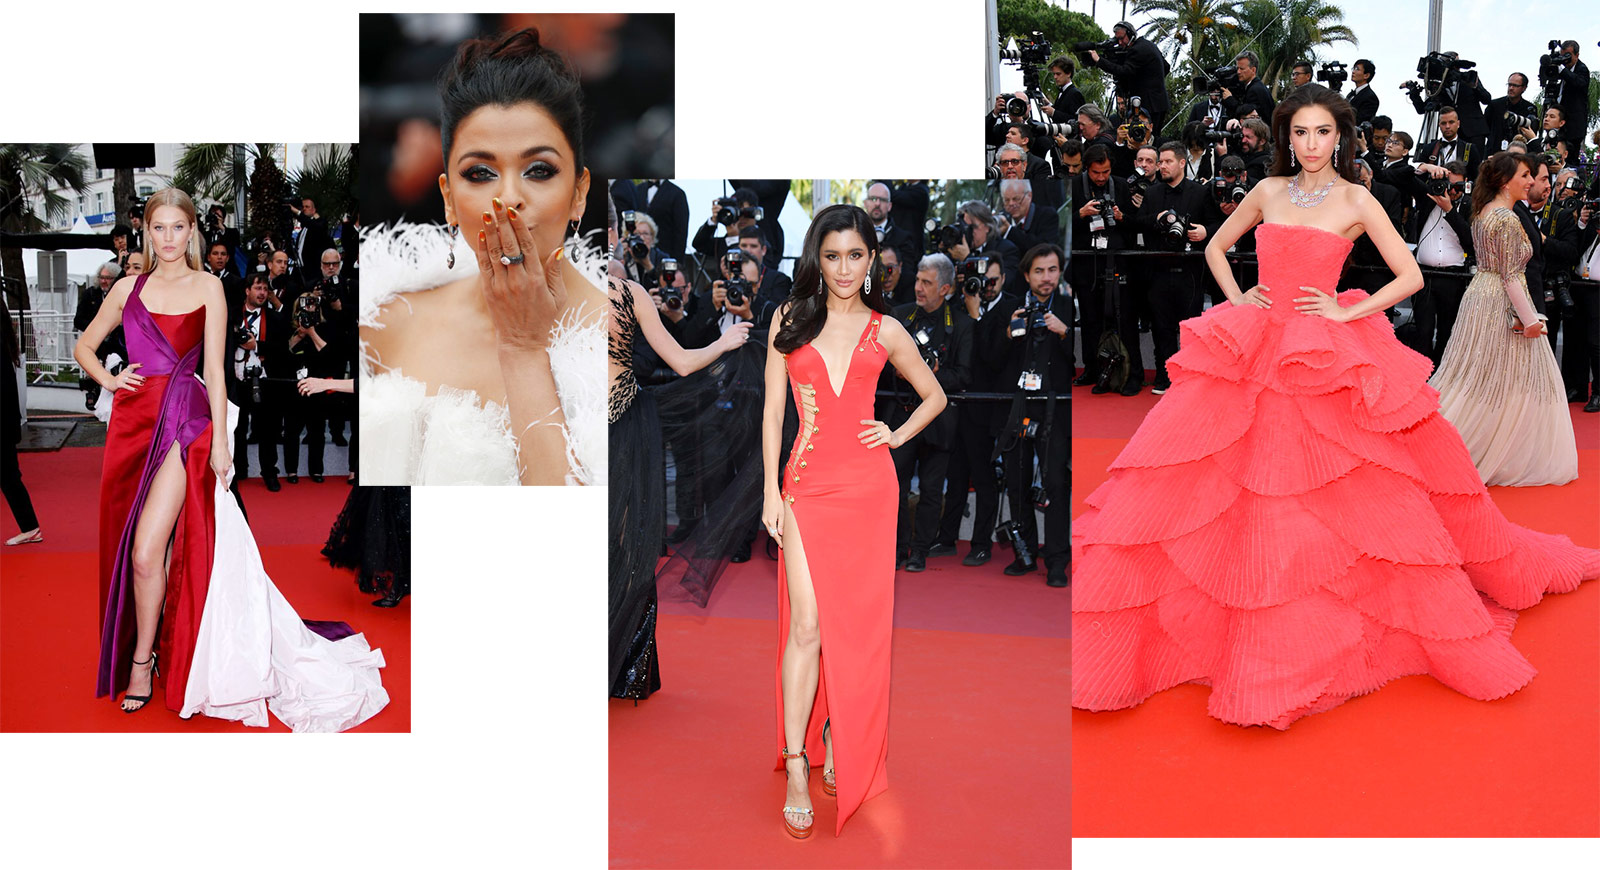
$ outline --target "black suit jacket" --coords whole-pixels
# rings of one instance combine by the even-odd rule
[[[1073,83],[1069,82],[1067,86],[1062,88],[1052,109],[1052,119],[1054,123],[1063,123],[1074,120],[1078,111],[1086,101],[1082,94]]]
[[[1030,207],[1030,213],[1025,221],[1013,223],[1005,238],[1013,242],[1021,252],[1026,253],[1028,249],[1038,244],[1045,243],[1061,244],[1061,232],[1059,218],[1054,209],[1042,207],[1036,200]]]
[[[787,202],[791,179],[762,179],[756,180],[730,179],[729,183],[736,188],[747,187],[756,193],[764,215],[761,225],[766,238],[768,250],[766,260],[767,268],[779,268],[784,251],[785,237],[779,218]]]
[[[1208,98],[1195,103],[1190,109],[1187,120],[1189,122],[1201,122],[1208,116],[1211,106]],[[1219,130],[1230,116],[1225,105],[1218,103],[1221,111],[1221,116],[1214,128]]]
[[[1103,54],[1095,65],[1115,77],[1117,93],[1141,97],[1143,107],[1154,116],[1164,116],[1170,108],[1166,87],[1167,64],[1158,47],[1148,39],[1136,37],[1120,59],[1113,59]]]
[[[1048,370],[1046,386],[1049,391],[1063,397],[1069,394],[1073,371],[1071,356],[1069,352],[1072,333],[1070,328],[1064,338],[1051,333],[1044,336],[1044,362]],[[1026,359],[1025,339],[1011,337],[1009,329],[1003,329],[1000,340],[1004,343],[1003,361],[996,389],[1001,391],[1016,390]],[[1070,298],[1057,292],[1051,297],[1050,310],[1066,323],[1072,324]],[[1054,425],[1065,429],[1070,411],[1058,402]],[[1023,306],[1020,302],[1004,314],[1008,326],[1011,312]],[[1009,406],[1001,405],[1007,411]]]
[[[1440,93],[1439,103],[1455,105],[1460,122],[1459,136],[1469,140],[1482,141],[1488,137],[1489,130],[1483,109],[1485,104],[1493,102],[1493,96],[1484,88],[1476,71],[1469,70],[1462,73],[1462,78],[1454,85],[1455,93],[1453,97],[1446,93]],[[1411,101],[1418,114],[1424,114],[1424,105],[1420,91],[1411,94]]]
[[[303,271],[315,273],[320,276],[319,265],[321,256],[324,251],[334,246],[327,228],[327,222],[324,217],[308,218],[303,214],[298,217],[302,227],[301,237],[296,239],[294,247],[298,252],[298,259]]]
[[[1357,91],[1353,91],[1348,100],[1355,111],[1357,124],[1370,120],[1378,114],[1380,101],[1379,97],[1368,82],[1367,86]]]
[[[1005,286],[1020,286],[1021,276],[1018,268],[1022,252],[1014,243],[1002,238],[993,237],[980,249],[971,250],[969,256],[994,258],[998,257],[1001,262]]]
[[[1546,309],[1543,278],[1545,266],[1543,235],[1540,231],[1537,219],[1524,203],[1519,201],[1514,205],[1513,210],[1527,235],[1532,246],[1532,254],[1525,267],[1526,280],[1530,296],[1537,311],[1541,314],[1547,314]]]
[[[1106,250],[1120,250],[1127,247],[1127,230],[1133,211],[1126,183],[1114,176],[1108,180],[1106,191],[1092,190],[1088,172],[1083,172],[1071,179],[1072,238],[1074,249],[1091,250],[1093,236],[1090,229],[1091,218],[1080,215],[1079,210],[1091,200],[1112,200],[1122,209],[1124,220],[1103,232],[1108,242]],[[1102,206],[1101,214],[1109,213],[1110,209]],[[1019,286],[1008,281],[1006,286],[1011,287]]]
[[[1584,250],[1580,246],[1580,233],[1577,223],[1578,208],[1552,209],[1541,215],[1539,223],[1544,236],[1545,254],[1545,275],[1553,275],[1563,272],[1571,275],[1574,271]]]
[[[1229,113],[1230,117],[1235,116],[1242,105],[1248,103],[1256,108],[1261,118],[1269,123],[1276,104],[1271,95],[1270,89],[1257,77],[1243,87],[1242,92],[1234,92],[1232,96],[1224,98],[1223,104]]]
[[[1577,143],[1582,141],[1588,126],[1588,97],[1590,73],[1586,65],[1580,60],[1569,70],[1563,67],[1559,77],[1562,83],[1562,92],[1560,106],[1565,122],[1563,129],[1569,142]]]
[[[912,297],[918,261],[920,260],[922,249],[916,235],[910,230],[897,224],[892,215],[887,221],[884,235],[880,242],[880,249],[884,247],[893,248],[899,256],[901,265],[900,277],[895,287],[890,288],[890,298],[896,305],[910,301]]]
[[[658,224],[657,245],[676,259],[684,259],[687,249],[689,218],[689,208],[684,191],[670,180],[663,180],[646,206],[648,179],[634,184],[635,210],[644,210]]]

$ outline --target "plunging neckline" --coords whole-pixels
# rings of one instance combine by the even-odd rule
[[[845,382],[838,389],[834,389],[830,366],[827,359],[820,349],[815,347],[814,340],[806,345],[811,348],[818,357],[821,363],[830,388],[836,400],[842,399],[842,389],[847,384],[854,358],[853,354],[848,357],[844,378]],[[869,309],[869,316],[866,323],[858,336],[855,350],[860,348],[862,339],[870,329],[874,318],[878,316],[877,312]]]

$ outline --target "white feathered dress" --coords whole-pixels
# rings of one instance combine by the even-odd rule
[[[510,430],[509,409],[470,391],[441,384],[434,396],[426,395],[426,385],[376,358],[364,339],[360,343],[359,423],[360,427],[359,482],[364,485],[519,485],[518,441]],[[607,481],[606,328],[603,319],[587,325],[581,322],[582,309],[574,308],[556,325],[548,352],[565,420],[569,485],[605,485]],[[440,226],[402,223],[365,230],[361,238],[362,278],[358,324],[364,328],[380,328],[379,309],[404,294],[432,289],[477,273],[477,258],[466,243],[457,248],[454,269],[446,267],[452,240]],[[598,285],[603,278],[605,260],[586,245],[569,242],[565,251],[576,267]]]

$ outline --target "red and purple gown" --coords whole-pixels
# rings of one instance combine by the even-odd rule
[[[141,300],[145,274],[138,279],[123,308],[123,324],[129,357],[145,380],[137,390],[116,390],[104,456],[100,509],[100,595],[102,623],[96,697],[115,696],[127,688],[136,634],[132,555],[134,537],[152,481],[169,453],[176,451],[185,468],[185,499],[175,526],[156,649],[160,652],[165,705],[186,718],[197,712],[264,727],[268,708],[295,731],[343,730],[369,718],[388,702],[377,673],[383,664],[381,651],[368,649],[364,638],[341,623],[301,622],[265,574],[253,538],[236,503],[210,467],[212,427],[207,386],[194,374],[204,349],[205,307],[177,315],[150,313]]]
[[[835,835],[861,803],[887,789],[887,750],[898,481],[888,447],[868,448],[857,439],[863,420],[874,419],[875,390],[888,353],[878,338],[882,314],[873,312],[855,347],[836,394],[822,354],[809,344],[786,355],[786,367],[800,417],[800,428],[782,477],[783,497],[794,516],[814,590],[822,644],[817,692],[806,734],[807,754],[815,767],[826,757],[821,728],[828,720],[834,753],[838,813]],[[779,558],[779,636],[777,682],[777,741],[783,747],[782,651],[787,641],[790,613],[785,560]]]
[[[1382,315],[1341,323],[1295,311],[1301,285],[1334,288],[1352,242],[1311,225],[1262,224],[1257,231],[1260,283],[1269,288],[1272,307],[1222,305],[1183,323],[1182,349],[1169,361],[1173,385],[1145,419],[1073,526],[1072,704],[1093,711],[1123,709],[1182,682],[1210,685],[1208,713],[1225,722],[1281,728],[1405,675],[1428,674],[1472,699],[1498,699],[1528,684],[1536,670],[1509,641],[1517,610],[1600,576],[1600,552],[1508,522],[1492,501],[1459,434],[1439,412],[1439,394],[1427,384],[1431,361],[1400,344]],[[1341,293],[1340,304],[1351,305],[1365,293]]]

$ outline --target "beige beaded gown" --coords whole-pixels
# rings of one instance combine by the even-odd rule
[[[1567,483],[1577,478],[1577,456],[1574,432],[1557,363],[1547,338],[1528,338],[1509,329],[1512,310],[1524,324],[1537,319],[1523,272],[1533,250],[1520,222],[1509,208],[1494,208],[1473,221],[1473,234],[1478,270],[1463,297],[1453,332],[1439,365],[1428,383],[1440,393],[1440,412],[1459,432],[1485,485],[1524,486]]]

